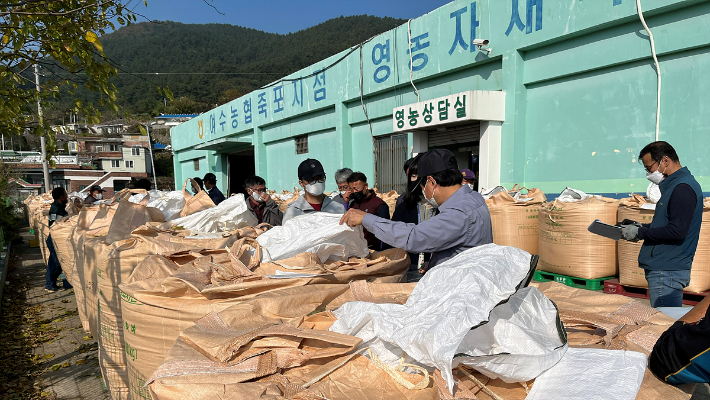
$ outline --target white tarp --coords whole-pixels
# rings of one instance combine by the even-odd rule
[[[476,348],[476,344],[469,341],[460,348],[472,328],[479,328],[488,321],[495,307],[501,305],[502,309],[493,313],[495,321],[484,329],[492,330],[494,346],[503,345],[509,350],[523,351],[535,364],[513,371],[519,376],[537,375],[557,362],[566,348],[566,337],[559,327],[557,312],[553,305],[535,289],[524,290],[514,300],[519,307],[504,304],[527,280],[530,273],[530,254],[520,249],[489,244],[467,250],[431,269],[419,282],[404,305],[349,302],[334,312],[337,319],[330,330],[363,338],[362,347],[370,347],[374,354],[387,363],[396,366],[404,350],[409,361],[440,370],[450,390],[453,386],[452,365],[455,355],[464,356],[457,361],[465,362],[489,354],[499,354],[495,348]],[[515,343],[516,340],[536,342],[535,348],[521,350]],[[481,359],[480,365],[487,365],[490,373],[497,368],[492,365],[498,361]],[[510,310],[527,314],[513,317]],[[526,335],[519,335],[519,330],[530,330]],[[545,350],[534,354],[537,347]],[[459,354],[461,349],[472,354]]]
[[[509,301],[494,308],[487,323],[468,332],[457,349],[453,364],[454,368],[460,363],[474,368],[485,375],[493,379],[499,378],[508,383],[525,382],[535,378],[542,372],[559,362],[567,349],[566,335],[561,325],[557,308],[544,294],[534,287],[527,287],[514,294]]]
[[[168,191],[152,190],[148,192],[149,197],[148,207],[153,207],[158,209],[164,214],[166,222],[167,221],[174,217],[178,217],[185,204],[185,200],[182,191]],[[136,194],[130,197],[129,201],[138,204],[145,196],[145,194]]]
[[[329,259],[342,260],[352,257],[366,257],[369,253],[361,225],[352,229],[346,225],[338,225],[343,215],[318,212],[298,216],[287,221],[281,226],[277,226],[262,234],[256,239],[262,247],[262,261],[266,262],[280,260],[292,257],[303,252],[310,252],[316,254],[322,262]]]
[[[554,399],[577,400],[631,400],[635,399],[642,383],[647,365],[647,355],[638,352],[618,350],[570,348],[558,364],[541,374],[536,380],[526,400],[545,400]]]
[[[224,232],[234,230],[248,226],[256,226],[258,222],[257,218],[249,211],[246,204],[244,195],[240,193],[229,197],[216,206],[181,218],[174,219],[165,224],[177,226],[190,230],[194,233],[198,232],[203,233],[213,233]]]

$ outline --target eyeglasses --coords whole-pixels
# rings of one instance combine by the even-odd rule
[[[325,183],[326,177],[325,175],[317,175],[319,176],[314,176],[311,181],[307,181],[306,179],[302,179],[302,182],[306,182],[304,183],[306,184]]]
[[[644,167],[647,172],[651,172],[651,168],[656,164],[658,164],[658,161],[656,161],[649,166],[644,166]]]
[[[263,193],[267,192],[268,189],[266,188],[261,189],[257,188],[250,188],[253,192],[258,193]]]

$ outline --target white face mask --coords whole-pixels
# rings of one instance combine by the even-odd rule
[[[261,200],[261,195],[258,193],[253,191],[251,196],[254,201],[257,202],[263,202],[262,198]]]
[[[324,193],[325,187],[325,182],[323,181],[315,181],[314,183],[308,184],[305,186],[305,190],[309,193],[314,196],[319,196]]]
[[[348,191],[339,191],[340,195],[344,196],[347,192]]]
[[[666,166],[663,173],[658,169],[652,173],[651,172],[647,172],[646,176],[648,180],[657,185],[661,185],[659,184],[666,178],[663,174],[667,168]]]
[[[95,199],[100,200],[104,199],[103,198],[103,197],[102,193],[98,193],[95,197]]]
[[[436,201],[434,197],[434,195],[436,188],[434,188],[432,193],[432,197],[430,199],[426,197],[425,191],[423,190],[424,197],[427,201],[433,208],[438,209],[439,205]],[[428,180],[427,182],[424,187],[425,189],[428,184]]]
[[[464,184],[469,187],[473,192],[474,189],[474,184],[468,183]]]

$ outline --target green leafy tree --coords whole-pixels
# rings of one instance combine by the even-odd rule
[[[119,113],[116,86],[109,80],[119,72],[105,54],[99,37],[116,28],[114,21],[121,25],[129,25],[137,20],[136,14],[128,7],[131,1],[95,0],[0,0],[0,98],[4,100],[0,112],[0,130],[6,133],[21,135],[28,126],[34,126],[33,133],[47,136],[48,154],[56,152],[56,142],[47,122],[42,120],[37,113],[37,102],[44,102],[51,98],[58,99],[64,89],[72,98],[77,88],[82,87],[97,94],[96,101],[100,107]],[[74,98],[73,103],[74,112],[83,114],[91,124],[99,121],[100,112],[93,103]],[[42,76],[39,93],[35,86],[33,70],[35,63],[41,67]],[[166,88],[158,88],[160,94],[172,99],[170,91]]]

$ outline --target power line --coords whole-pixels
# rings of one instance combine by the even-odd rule
[[[124,73],[119,73],[116,75],[283,75],[283,72],[264,73],[250,72],[142,72],[138,73],[126,72]]]

